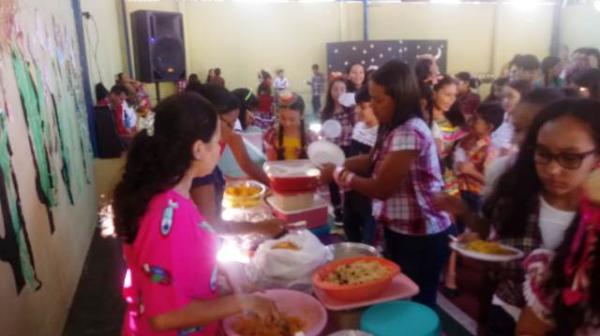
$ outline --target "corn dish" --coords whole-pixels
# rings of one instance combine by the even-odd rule
[[[514,251],[506,248],[505,248],[500,244],[496,242],[492,242],[480,240],[475,240],[465,244],[465,249],[476,252],[485,254],[500,255],[515,255],[518,253]]]
[[[340,285],[354,285],[367,283],[377,281],[388,277],[391,272],[389,268],[375,261],[357,261],[352,263],[338,266],[326,276],[325,280],[326,282]]]

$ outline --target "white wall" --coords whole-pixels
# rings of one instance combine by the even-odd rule
[[[9,263],[0,260],[0,334],[9,336],[36,335],[57,335],[61,333],[73,295],[76,289],[83,264],[95,224],[95,207],[91,152],[88,140],[86,114],[84,109],[81,78],[71,0],[44,1],[26,0],[16,0],[17,10],[13,30],[2,31],[7,35],[0,36],[0,106],[7,106],[7,127],[0,136],[7,135],[12,149],[10,160],[17,183],[25,230],[28,235],[35,266],[35,273],[43,286],[38,290],[27,283],[19,294]],[[15,58],[28,62],[30,72],[36,80],[38,96],[45,106],[40,116],[44,121],[44,142],[55,183],[52,193],[58,203],[50,207],[55,222],[55,233],[51,232],[46,206],[41,202],[37,192],[35,167],[29,141],[30,130],[27,125],[15,74],[10,51],[15,51]],[[61,178],[62,154],[67,154],[70,160],[69,168],[75,205],[71,205],[68,199],[66,185]],[[15,220],[6,224],[0,215],[0,239],[7,239],[7,227],[14,227]],[[1,12],[0,19],[2,23],[12,22],[6,12]],[[0,214],[16,213],[6,207],[0,205]],[[51,94],[58,105],[57,115],[53,114]],[[63,122],[62,134],[59,138],[56,120]],[[21,38],[16,38],[16,32],[22,32]],[[83,149],[78,145],[83,138]],[[61,137],[64,141],[63,147],[59,141]],[[8,160],[8,155],[1,160]]]
[[[581,47],[588,47],[590,46],[600,48],[600,11],[595,9],[590,5],[582,5],[578,6],[572,6],[566,7],[563,11],[561,26],[561,41],[568,46],[571,51]]]
[[[327,42],[362,40],[362,4],[357,2],[344,3],[330,2],[305,3],[203,2],[165,0],[150,2],[130,0],[127,4],[127,12],[143,9],[178,11],[183,12],[186,37],[186,54],[188,62],[188,72],[196,72],[204,79],[209,68],[220,67],[230,89],[245,86],[254,89],[257,85],[256,73],[262,68],[273,70],[282,66],[286,71],[294,90],[307,94],[309,88],[303,83],[310,75],[310,65],[315,62],[325,67]],[[549,52],[552,20],[552,6],[543,5],[529,10],[524,10],[512,5],[476,4],[447,5],[443,4],[385,3],[374,3],[370,4],[370,39],[447,39],[449,44],[448,71],[452,73],[465,70],[477,73],[498,73],[501,67],[517,53],[532,53],[542,58]]]
[[[115,74],[127,71],[126,55],[125,51],[124,27],[122,23],[122,16],[119,0],[81,0],[81,9],[90,13],[92,17],[91,19],[83,19],[83,23],[85,34],[86,51],[90,77],[90,84],[92,88],[92,94],[94,94],[93,87],[99,82],[103,82],[109,91],[114,82]]]

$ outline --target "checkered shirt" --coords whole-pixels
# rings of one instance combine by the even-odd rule
[[[333,113],[332,119],[336,120],[340,123],[342,127],[342,131],[340,136],[333,141],[339,146],[344,147],[350,146],[352,138],[353,129],[355,124],[355,115],[354,108],[349,108],[345,107],[338,111]]]
[[[375,164],[374,174],[377,175],[380,171],[383,160],[389,153],[406,150],[417,151],[418,154],[410,169],[409,176],[398,183],[396,194],[385,200],[374,200],[373,207],[373,214],[376,219],[381,222],[394,232],[410,235],[429,235],[443,232],[452,224],[446,213],[438,211],[434,206],[432,201],[433,195],[443,189],[443,183],[438,155],[430,129],[421,118],[412,118],[385,135],[381,149],[374,154]]]
[[[525,299],[523,293],[523,284],[525,280],[525,270],[523,264],[523,259],[500,264],[494,275],[499,281],[498,285],[494,294],[503,301],[511,305],[518,307],[524,307],[525,303]],[[500,237],[495,229],[491,236],[492,240],[498,241],[502,244],[514,247],[524,252],[524,259],[533,251],[542,246],[542,238],[539,226],[539,210],[530,215],[526,226],[524,235],[520,237]],[[497,206],[491,218],[491,222],[492,228],[498,225],[496,220],[497,216],[502,210],[502,206]]]
[[[324,91],[325,80],[323,75],[322,73],[318,73],[312,77],[310,85],[312,90],[312,95],[315,96],[321,96]]]

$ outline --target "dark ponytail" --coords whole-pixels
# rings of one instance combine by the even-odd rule
[[[458,72],[455,77],[459,80],[468,83],[470,88],[475,89],[476,89],[481,85],[481,81],[476,77],[472,76],[469,72]]]
[[[284,156],[283,139],[284,135],[283,134],[283,128],[281,124],[279,124],[278,129],[277,135],[278,137],[278,144],[276,148],[277,161],[278,160],[284,160]]]
[[[249,125],[247,123],[247,118],[248,112],[254,110],[259,106],[259,102],[256,96],[252,92],[252,91],[246,88],[239,88],[232,91],[232,94],[236,96],[239,102],[239,114],[238,118],[241,124],[243,130],[246,130]]]
[[[299,155],[299,159],[306,159],[308,158],[306,148],[307,143],[306,136],[306,132],[304,118],[302,118],[300,123],[301,135],[301,146]]]
[[[306,136],[306,132],[304,118],[302,118],[300,122],[300,126],[301,134],[300,136],[301,144],[300,152],[298,158],[301,159],[308,159],[306,148],[307,143]],[[276,149],[277,160],[284,160],[283,135],[283,129],[281,125],[279,125],[278,132],[277,137],[278,135],[278,145]]]
[[[136,135],[131,145],[121,180],[115,189],[113,206],[115,215],[114,221],[117,235],[127,243],[133,243],[137,235],[140,219],[146,211],[149,202],[154,196],[175,186],[182,178],[188,170],[193,162],[192,147],[196,141],[210,142],[217,128],[217,116],[214,108],[206,99],[195,93],[187,93],[174,95],[160,102],[155,108],[156,113],[153,134],[151,135],[145,130]]]

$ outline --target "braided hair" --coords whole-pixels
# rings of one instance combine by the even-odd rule
[[[304,115],[305,103],[301,96],[295,93],[288,92],[280,93],[279,100],[279,109],[285,108],[296,111],[299,111],[301,116],[300,127],[300,136],[301,146],[299,156],[300,159],[307,159],[306,147],[307,143],[305,125],[303,115]],[[283,140],[284,134],[283,127],[280,122],[278,129],[277,136],[277,147],[276,145],[277,160],[284,160],[284,155]]]

